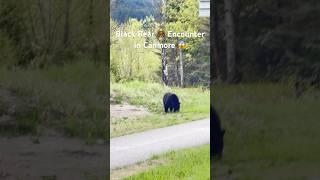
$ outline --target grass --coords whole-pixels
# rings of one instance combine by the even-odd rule
[[[39,70],[27,69],[16,69],[14,70],[0,69],[0,89],[7,89],[11,94],[9,98],[9,105],[13,107],[17,107],[14,114],[17,125],[17,128],[9,129],[5,130],[15,134],[24,133],[38,133],[41,127],[47,127],[54,128],[65,133],[67,135],[80,137],[90,141],[96,138],[106,138],[106,109],[105,99],[107,91],[105,86],[105,70],[102,65],[95,66],[93,62],[81,60],[78,62],[61,66],[53,66],[46,69]],[[0,111],[7,113],[6,107],[0,105]],[[0,128],[0,133],[6,129]],[[25,128],[25,132],[20,130]]]
[[[295,98],[291,85],[279,84],[258,83],[256,84],[224,85],[218,85],[214,87],[213,91],[215,98],[214,104],[221,117],[222,125],[227,131],[225,135],[225,143],[224,156],[221,161],[214,161],[214,179],[228,179],[251,180],[259,179],[264,180],[274,179],[287,180],[295,180],[320,179],[320,174],[319,170],[320,164],[320,113],[319,109],[320,105],[320,95],[319,91],[312,89],[308,90],[301,98]],[[127,177],[126,180],[132,179],[206,179],[205,173],[199,174],[191,169],[186,171],[191,174],[194,173],[191,178],[187,176],[177,177],[178,172],[184,172],[186,168],[180,165],[182,161],[178,158],[174,158],[170,161],[159,165],[153,166],[149,169],[139,172],[135,175]],[[186,155],[183,160],[190,161],[208,161],[210,157],[198,155],[195,160],[193,155]],[[201,165],[194,163],[192,167],[201,171]],[[166,159],[170,153],[163,156],[161,154],[160,159]],[[187,161],[182,164],[190,165]]]
[[[300,98],[294,98],[293,92],[291,87],[287,85],[275,84],[242,84],[244,85],[224,86],[216,86],[213,91],[215,98],[214,104],[220,114],[223,126],[226,128],[224,157],[221,162],[216,162],[215,169],[215,175],[216,179],[238,179],[242,180],[259,179],[320,179],[320,174],[319,170],[320,164],[320,113],[319,109],[320,105],[320,93],[314,89],[307,92]]]
[[[142,179],[147,180],[178,180],[176,179],[183,180],[190,180],[188,179],[197,180],[209,180],[210,176],[210,170],[209,145],[204,145],[204,146],[193,148],[176,151],[172,151],[158,156],[155,156],[147,161],[153,161],[155,160],[165,162],[161,164],[147,170],[131,176],[123,178],[125,180],[138,180]]]
[[[209,117],[209,112],[210,94],[208,90],[203,90],[200,88],[175,88],[165,87],[160,84],[154,83],[146,83],[136,81],[123,83],[111,83],[111,93],[113,97],[113,101],[117,103],[122,103],[126,102],[133,105],[146,107],[152,114],[145,117],[133,119],[111,119],[111,136],[118,136],[132,133],[149,129],[157,128],[177,124]],[[181,103],[180,112],[178,113],[164,113],[162,100],[163,96],[167,92],[173,92],[177,94]]]

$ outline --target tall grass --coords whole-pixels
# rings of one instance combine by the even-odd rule
[[[291,87],[283,84],[260,84],[246,84],[230,86],[216,86],[213,92],[215,99],[214,104],[220,114],[223,126],[226,128],[224,157],[222,162],[217,162],[215,169],[217,179],[229,178],[242,179],[292,179],[294,178],[303,179],[320,177],[320,173],[314,173],[316,168],[320,167],[320,130],[320,113],[319,109],[320,105],[320,93],[314,89],[307,92],[300,98],[295,98]]]
[[[38,126],[47,126],[56,128],[71,136],[80,136],[85,138],[98,137],[104,137],[106,133],[106,106],[105,102],[106,98],[106,90],[105,69],[102,64],[96,65],[92,62],[82,60],[75,63],[69,64],[62,66],[53,66],[46,69],[38,70],[24,69],[18,69],[11,71],[5,69],[1,69],[0,74],[0,84],[15,94],[13,95],[28,102],[26,106],[32,107],[31,109],[33,116],[26,116],[23,121],[32,129]],[[18,117],[18,122],[21,122]]]

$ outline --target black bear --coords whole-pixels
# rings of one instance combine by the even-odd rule
[[[166,93],[163,98],[163,104],[165,112],[178,112],[180,109],[180,103],[178,98],[176,94],[172,93]]]
[[[219,159],[222,157],[223,149],[224,147],[223,138],[225,131],[225,130],[221,128],[220,120],[218,115],[213,106],[210,106],[210,127],[211,131],[210,136],[211,141],[210,146],[211,151],[210,152],[211,157],[215,157]]]

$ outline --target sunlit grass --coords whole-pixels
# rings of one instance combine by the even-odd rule
[[[117,136],[141,131],[149,129],[157,128],[186,122],[194,120],[197,120],[209,117],[209,112],[210,94],[208,90],[203,90],[200,88],[175,88],[165,87],[160,84],[154,83],[146,83],[134,81],[132,82],[119,84],[113,83],[111,85],[111,93],[117,103],[123,103],[125,102],[134,105],[146,107],[151,113],[151,115],[135,119],[120,119],[111,121],[111,136]],[[175,92],[179,98],[181,103],[180,112],[178,113],[164,113],[162,100],[163,96],[167,92]]]
[[[148,170],[123,179],[125,180],[138,180],[142,179],[147,180],[190,180],[188,179],[197,180],[210,180],[210,163],[209,144],[204,146],[176,151],[172,151],[165,154],[154,157],[160,160],[166,162],[166,163],[157,166]]]

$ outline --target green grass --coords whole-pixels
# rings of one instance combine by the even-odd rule
[[[222,86],[217,86],[214,88],[215,106],[220,114],[223,126],[226,128],[224,157],[221,162],[216,162],[215,171],[215,175],[216,179],[241,179],[245,180],[256,179],[306,179],[310,178],[319,179],[320,177],[320,141],[320,96],[319,92],[315,90],[311,90],[307,92],[299,99],[294,98],[291,86],[276,84],[244,84],[246,85]]]
[[[209,112],[210,94],[208,90],[203,90],[200,88],[175,88],[165,87],[160,84],[154,83],[146,83],[135,81],[131,82],[125,83],[111,83],[111,93],[115,102],[120,103],[126,102],[133,105],[146,107],[152,114],[145,117],[134,119],[119,119],[111,120],[111,136],[117,136],[155,128],[163,127],[190,121],[209,117]],[[162,100],[163,96],[167,92],[173,92],[177,94],[181,103],[180,112],[178,113],[164,113]]]
[[[105,82],[105,70],[102,64],[95,66],[93,62],[81,60],[80,61],[62,66],[53,66],[42,70],[24,69],[15,69],[10,71],[5,69],[0,69],[0,88],[4,88],[11,92],[12,105],[15,106],[21,104],[15,115],[18,128],[9,130],[15,133],[20,133],[22,129],[26,129],[26,132],[37,133],[39,127],[47,127],[54,128],[61,131],[70,136],[75,136],[84,138],[91,141],[95,138],[104,138],[106,135],[106,107],[105,100],[107,91]],[[6,112],[6,107],[1,110]],[[15,100],[15,98],[22,101]]]
[[[153,159],[160,160],[166,162],[161,165],[155,167],[148,170],[129,177],[124,178],[124,180],[138,180],[142,179],[147,180],[190,180],[188,179],[197,180],[209,180],[210,176],[210,163],[209,144],[204,146],[176,151],[172,151],[165,154],[153,157]]]
[[[213,92],[215,97],[214,105],[220,114],[223,127],[227,129],[225,136],[225,147],[223,160],[214,162],[214,175],[215,179],[228,179],[251,180],[259,179],[266,180],[272,179],[289,180],[297,180],[320,179],[320,130],[320,95],[319,91],[310,89],[300,98],[295,98],[292,87],[288,85],[279,84],[257,83],[258,84],[227,85],[216,85]],[[163,165],[157,166],[137,175],[126,178],[127,179],[207,179],[202,175],[190,169],[185,172],[194,175],[190,178],[186,176],[181,178],[177,177],[178,172],[186,170],[184,166],[179,165],[182,161],[177,158]],[[194,161],[208,161],[210,157],[200,156]],[[202,166],[194,162],[193,168],[200,170]],[[184,159],[192,161],[194,156],[186,155]],[[188,163],[183,163],[188,167]],[[164,157],[160,155],[160,159]]]

